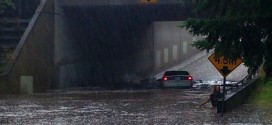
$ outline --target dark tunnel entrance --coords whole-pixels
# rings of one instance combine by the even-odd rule
[[[58,73],[60,88],[74,86],[105,85],[116,83],[121,83],[138,82],[142,79],[154,73],[154,52],[153,23],[156,21],[171,21],[184,20],[191,15],[190,9],[186,6],[178,4],[163,4],[159,5],[131,5],[87,6],[67,6],[61,7],[60,16],[56,20],[56,29],[60,31],[57,35],[55,47],[56,60],[55,62],[58,68]]]

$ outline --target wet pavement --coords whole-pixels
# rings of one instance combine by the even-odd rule
[[[54,125],[59,124],[85,124],[98,125],[102,124],[107,125],[125,125],[129,124],[150,125],[156,124],[159,125],[171,124],[169,125],[192,124],[268,124],[268,123],[272,124],[272,109],[269,108],[264,110],[255,107],[251,104],[245,104],[236,110],[225,114],[224,117],[216,113],[216,109],[211,107],[210,103],[201,108],[198,107],[203,100],[208,97],[211,88],[204,89],[161,89],[139,90],[126,90],[104,91],[92,91],[88,90],[74,91],[57,91],[41,94],[15,96],[0,96],[0,124],[50,124]]]

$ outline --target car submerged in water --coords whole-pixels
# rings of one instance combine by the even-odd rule
[[[193,79],[191,75],[190,75],[188,71],[166,71],[163,75],[163,76],[160,81],[161,81],[161,86],[164,88],[181,87],[184,88],[191,88],[193,85]]]

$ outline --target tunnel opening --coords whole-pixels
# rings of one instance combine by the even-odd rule
[[[120,86],[121,84],[136,83],[140,83],[141,80],[154,73],[154,52],[153,23],[159,21],[171,21],[184,20],[191,15],[191,10],[186,6],[178,4],[161,4],[157,5],[115,5],[85,6],[62,6],[61,16],[59,20],[59,27],[56,28],[62,32],[55,37],[63,37],[59,38],[62,43],[56,41],[55,46],[56,61],[59,83],[60,88],[68,87],[87,86]]]

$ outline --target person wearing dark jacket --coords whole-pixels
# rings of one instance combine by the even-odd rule
[[[210,94],[209,98],[202,103],[201,103],[199,107],[201,108],[201,107],[210,101],[211,101],[212,107],[216,107],[217,105],[218,100],[222,98],[223,96],[223,95],[220,91],[220,86],[216,85],[214,87],[213,85],[213,90],[212,94]]]

